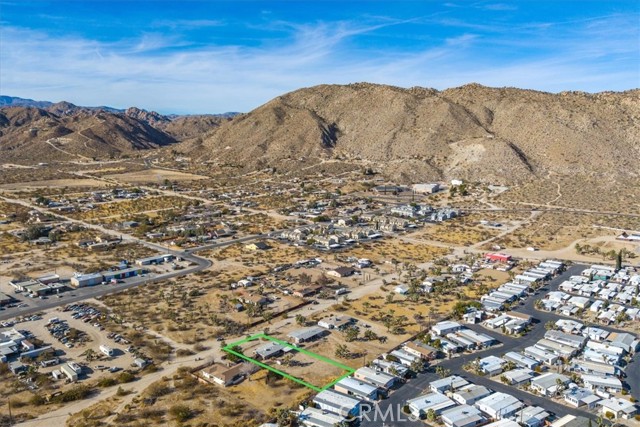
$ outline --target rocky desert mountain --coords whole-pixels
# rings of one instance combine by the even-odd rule
[[[420,180],[458,177],[488,182],[509,182],[547,176],[551,174],[622,175],[636,176],[640,149],[640,90],[591,94],[576,92],[554,94],[510,88],[490,88],[474,84],[442,91],[422,88],[405,89],[373,84],[325,85],[302,89],[280,96],[247,114],[242,115],[223,125],[201,143],[187,142],[182,149],[200,154],[198,158],[246,169],[272,167],[278,170],[314,169],[326,172],[357,165],[370,167],[395,180],[407,182]]]
[[[556,94],[510,88],[491,88],[473,84],[442,91],[417,87],[408,89],[364,83],[347,85],[324,85],[301,89],[278,97],[246,114],[179,116],[167,116],[135,108],[126,111],[76,106],[66,102],[37,104],[45,107],[11,106],[0,108],[0,158],[6,161],[37,162],[44,158],[63,159],[70,157],[109,158],[166,147],[185,155],[198,163],[207,162],[241,172],[267,168],[298,174],[332,173],[369,168],[392,180],[403,182],[457,178],[496,183],[508,183],[548,177],[554,175],[614,179],[621,177],[637,178],[640,155],[640,90],[596,93],[568,92]],[[14,103],[29,105],[29,100],[19,100]]]
[[[7,106],[0,108],[0,157],[5,161],[24,163],[40,162],[46,160],[77,160],[77,158],[112,158],[139,151],[153,149],[174,144],[179,141],[197,137],[215,128],[229,119],[225,117],[212,115],[184,116],[166,116],[136,108],[132,108],[122,111],[106,107],[80,107],[67,102],[51,103],[40,101],[22,100],[18,97],[18,102],[14,102]]]

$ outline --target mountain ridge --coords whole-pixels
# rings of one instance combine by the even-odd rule
[[[0,108],[5,107],[32,107],[44,109],[57,108],[62,108],[59,106],[67,106],[70,108],[83,109],[96,111],[100,110],[115,113],[124,113],[129,109],[134,109],[160,115],[171,119],[179,117],[202,116],[211,116],[225,118],[230,118],[242,113],[229,111],[222,113],[204,113],[182,114],[171,113],[169,114],[162,114],[152,111],[139,108],[134,106],[127,108],[117,108],[106,106],[78,106],[67,101],[54,102],[48,101],[39,101],[31,99],[5,95],[0,95]]]
[[[640,91],[590,93],[578,92],[562,92],[557,94],[513,88],[491,88],[474,84],[443,90],[416,87],[407,89],[391,86],[360,83],[348,85],[321,85],[286,93],[225,124],[199,144],[184,147],[188,152],[197,153],[200,160],[240,166],[247,170],[266,167],[288,170],[310,166],[312,157],[322,163],[371,164],[384,174],[399,181],[409,181],[458,177],[487,181],[515,181],[545,176],[549,174],[593,173],[636,174],[633,164],[640,154],[635,142],[640,135]]]
[[[570,176],[574,174],[609,177],[638,177],[637,162],[640,155],[640,90],[592,93],[571,91],[552,93],[516,88],[494,88],[473,84],[442,90],[418,87],[406,88],[368,83],[356,83],[347,85],[320,85],[285,93],[250,111],[230,118],[209,115],[167,116],[133,107],[118,113],[92,110],[66,103],[51,104],[46,110],[27,107],[0,107],[0,149],[3,153],[24,151],[22,158],[32,156],[50,138],[72,138],[73,152],[87,157],[114,156],[171,146],[172,150],[193,160],[233,168],[239,173],[268,168],[291,174],[330,174],[367,168],[399,182],[449,179],[454,177],[486,182],[516,182],[547,177],[554,174]]]

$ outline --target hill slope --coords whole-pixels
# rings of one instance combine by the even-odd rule
[[[88,111],[66,103],[60,103],[50,106],[47,110],[31,107],[12,107],[0,109],[0,157],[7,161],[26,162],[37,162],[55,159],[62,160],[78,160],[74,157],[87,158],[104,158],[113,157],[138,150],[154,148],[175,143],[174,138],[144,122],[121,113],[111,113],[103,111]]]
[[[276,167],[280,170],[300,170],[321,162],[317,169],[326,171],[348,165],[369,165],[398,181],[411,181],[457,177],[483,181],[508,182],[546,176],[551,173],[566,175],[577,173],[584,174],[636,175],[640,149],[640,91],[592,94],[574,92],[555,94],[508,88],[496,89],[473,84],[443,91],[420,88],[405,89],[371,84],[355,84],[346,86],[326,85],[298,90],[279,97],[256,109],[225,124],[201,143],[185,144],[183,149],[202,159],[247,169]]]
[[[204,115],[200,116],[175,116],[169,117],[153,112],[132,108],[122,112],[111,109],[107,110],[90,107],[79,107],[67,102],[53,104],[44,102],[45,108],[14,106],[0,108],[0,158],[7,162],[31,163],[52,160],[74,160],[90,158],[112,158],[142,150],[153,149],[174,144],[179,141],[197,137],[213,130],[229,119],[225,117]]]

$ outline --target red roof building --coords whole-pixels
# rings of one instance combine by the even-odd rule
[[[485,258],[493,262],[507,262],[511,261],[512,257],[509,255],[501,253],[487,253],[486,255],[485,253]]]

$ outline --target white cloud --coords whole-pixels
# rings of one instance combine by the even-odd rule
[[[225,22],[221,20],[199,19],[179,19],[177,20],[162,20],[153,22],[152,25],[154,27],[164,27],[174,29],[198,29],[216,27],[224,26]]]
[[[489,4],[481,4],[477,6],[479,8],[484,10],[495,11],[513,11],[518,10],[517,6],[513,4],[499,3],[491,3]]]
[[[247,111],[285,92],[317,84],[367,81],[408,87],[417,86],[443,88],[474,82],[497,86],[516,86],[550,91],[573,90],[623,90],[638,86],[638,31],[628,26],[628,20],[617,17],[590,21],[563,33],[561,40],[547,28],[527,28],[512,37],[478,31],[482,34],[461,33],[422,48],[377,50],[374,46],[364,47],[356,42],[359,36],[371,34],[382,27],[408,21],[392,21],[371,25],[357,25],[347,22],[294,25],[286,23],[273,23],[289,30],[283,37],[257,47],[234,45],[194,47],[182,39],[157,33],[146,34],[137,39],[108,43],[73,37],[53,37],[46,33],[4,26],[0,40],[1,90],[3,94],[55,101],[66,100],[81,105],[138,106],[142,108],[181,113]],[[507,61],[498,51],[516,52],[533,49],[542,50],[531,56],[514,55]],[[554,41],[552,48],[545,44]],[[531,31],[536,36],[528,39]]]

